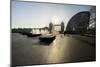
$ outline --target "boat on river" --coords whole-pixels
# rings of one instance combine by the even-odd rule
[[[43,35],[39,37],[40,42],[47,42],[48,43],[53,41],[56,37],[55,35],[49,34],[47,35]]]

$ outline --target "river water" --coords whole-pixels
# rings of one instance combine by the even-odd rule
[[[70,36],[65,36],[60,34],[56,36],[56,39],[51,43],[44,43],[39,41],[38,37],[30,37],[32,38],[25,36],[27,35],[23,35],[16,33],[12,33],[12,65],[27,65],[42,64],[60,63],[65,63],[78,62],[91,61],[95,61],[95,47],[90,45],[90,44],[77,39],[78,38],[74,38]]]

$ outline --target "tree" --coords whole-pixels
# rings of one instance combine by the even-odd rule
[[[52,31],[53,25],[51,21],[49,24],[49,32],[52,33]]]
[[[64,22],[62,20],[61,25],[61,33],[64,33]]]

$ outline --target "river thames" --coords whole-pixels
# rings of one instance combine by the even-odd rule
[[[56,39],[51,43],[44,43],[39,41],[38,37],[27,37],[26,35],[22,35],[17,33],[12,33],[12,43],[11,41],[12,45],[12,50],[11,48],[12,55],[11,60],[12,58],[12,65],[30,65],[45,64],[49,64],[53,63],[51,64],[58,63],[64,63],[79,62],[90,61],[94,61],[96,60],[95,55],[96,55],[95,52],[96,54],[95,50],[96,52],[95,44],[96,46],[95,42],[95,38],[93,39],[84,36],[82,37],[78,35],[65,35],[65,36],[61,34],[56,35]]]

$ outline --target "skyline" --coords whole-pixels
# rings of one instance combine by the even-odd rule
[[[84,11],[90,11],[91,8],[95,6],[79,5],[62,4],[48,3],[34,2],[30,2],[16,1],[12,1],[12,6],[11,4],[12,8],[11,10],[12,12],[11,16],[12,18],[11,20],[12,24],[12,28],[35,28],[39,27],[39,28],[47,26],[49,26],[50,21],[51,22],[55,24],[59,23],[57,24],[59,24],[63,21],[65,23],[65,27],[66,26],[68,22],[71,18],[72,16],[79,12]]]

